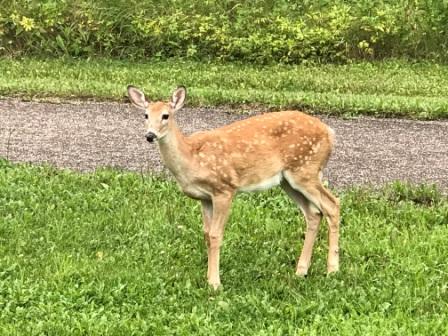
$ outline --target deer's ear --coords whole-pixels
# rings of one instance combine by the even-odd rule
[[[184,104],[186,96],[186,89],[184,86],[180,86],[173,92],[171,100],[171,104],[174,110],[175,111],[176,111],[182,108]]]
[[[138,108],[142,109],[146,109],[147,108],[149,104],[144,95],[144,93],[135,87],[131,85],[127,86],[128,96],[132,104]]]

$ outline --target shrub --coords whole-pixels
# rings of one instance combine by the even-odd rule
[[[242,2],[232,0],[210,1],[148,0],[144,1],[126,0],[82,0],[70,1],[48,0],[0,0],[0,54],[11,56],[26,55],[88,57],[103,56],[134,59],[178,57],[203,60],[210,59],[264,63],[280,62],[286,63],[346,61],[350,59],[374,59],[388,57],[423,58],[444,61],[448,60],[448,2],[432,0],[368,0],[355,1],[331,0],[293,2],[289,0],[269,1],[254,0]]]

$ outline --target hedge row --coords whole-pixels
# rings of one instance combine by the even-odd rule
[[[304,61],[330,62],[354,59],[375,59],[389,57],[423,58],[441,61],[448,61],[448,0],[327,0],[313,1],[271,0],[265,1],[257,0],[243,1],[229,0],[185,1],[173,0],[43,0],[0,0],[0,54],[11,56],[33,55],[38,56],[58,56],[91,57],[102,56],[132,59],[183,57],[194,59],[214,59],[260,63],[300,63]]]

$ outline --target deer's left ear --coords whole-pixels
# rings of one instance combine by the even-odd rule
[[[186,96],[186,89],[184,86],[180,86],[173,92],[171,100],[171,104],[174,110],[175,112],[183,107]]]

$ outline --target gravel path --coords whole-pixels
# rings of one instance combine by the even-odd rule
[[[84,103],[56,104],[29,102],[8,99],[0,101],[0,156],[16,162],[50,163],[58,167],[87,171],[104,166],[118,167],[136,171],[160,171],[162,167],[156,145],[150,145],[144,140],[143,116],[141,112],[127,104],[111,103]],[[370,184],[379,185],[398,179],[407,181],[436,183],[444,189],[448,189],[448,121],[434,121],[426,122],[405,120],[362,118],[351,120],[324,117],[323,120],[336,130],[337,144],[326,173],[332,185],[339,187]],[[240,115],[227,113],[221,109],[185,109],[178,113],[177,121],[185,133],[217,127],[245,117]]]

